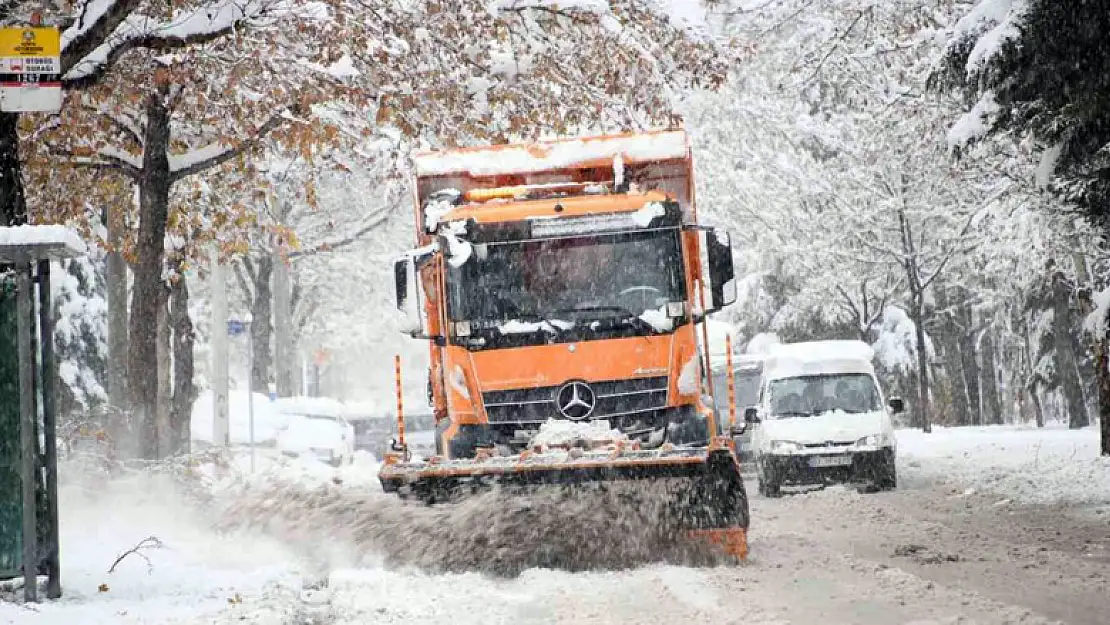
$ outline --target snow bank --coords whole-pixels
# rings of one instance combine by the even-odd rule
[[[1041,504],[1076,504],[1097,505],[1110,504],[1110,458],[1099,456],[1097,431],[1092,427],[1074,431],[1060,425],[1041,428],[1018,426],[998,426],[947,428],[934,426],[933,434],[925,434],[917,430],[897,430],[900,470],[905,475],[944,482],[952,482],[972,490],[989,492],[1024,503]]]
[[[73,483],[63,464],[59,511],[63,596],[60,600],[43,602],[30,609],[19,604],[0,602],[0,622],[33,625],[117,625],[123,623],[209,622],[239,597],[263,593],[272,583],[299,584],[295,556],[278,541],[258,532],[218,533],[210,529],[206,520],[189,505],[189,501],[175,492],[175,485],[165,476],[138,476],[100,484],[84,479],[82,484]],[[152,535],[163,547],[146,548],[121,560],[112,573],[107,572],[119,556]]]
[[[616,442],[620,440],[627,440],[626,436],[617,429],[608,429],[595,422],[577,422],[566,420],[550,419],[541,425],[539,430],[532,438],[529,443],[530,448],[541,447],[541,454],[551,448],[583,447],[588,448],[593,448]]]
[[[425,153],[413,156],[415,170],[418,176],[443,176],[452,174],[476,176],[487,176],[530,173],[574,166],[582,163],[602,161],[610,162],[619,154],[624,165],[663,160],[684,159],[687,155],[686,134],[681,131],[646,133],[623,137],[579,139],[527,145],[511,145]]]

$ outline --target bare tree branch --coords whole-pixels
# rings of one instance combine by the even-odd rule
[[[69,159],[72,164],[77,167],[118,171],[132,180],[137,181],[142,171],[124,159],[114,155],[98,152],[92,155],[79,155],[69,151],[50,149],[52,155]]]
[[[63,87],[73,89],[91,86],[123,55],[132,50],[142,48],[159,51],[167,51],[210,42],[233,32],[243,23],[266,15],[270,6],[264,5],[249,13],[237,4],[221,2],[195,9],[194,14],[207,13],[210,21],[208,25],[186,35],[174,35],[172,23],[154,23],[149,17],[136,15],[132,28],[119,28],[136,10],[140,4],[138,0],[118,0],[100,19],[94,27],[65,46],[62,56]],[[75,69],[77,75],[68,78],[64,77]],[[226,15],[225,11],[236,11],[234,16]]]
[[[148,568],[148,572],[152,571],[153,567],[150,559],[141,551],[145,549],[162,549],[166,547],[161,540],[154,536],[148,536],[131,548],[125,551],[119,555],[109,569],[107,573],[113,573],[117,566],[128,556],[133,554],[142,558],[146,561]]]
[[[118,0],[109,5],[108,9],[93,22],[86,21],[88,8],[95,0],[86,0],[77,21],[63,32],[63,47],[61,57],[61,75],[65,75],[81,60],[90,54],[114,33],[117,28],[140,4],[140,0]]]
[[[344,238],[334,242],[326,242],[308,249],[291,252],[288,256],[291,260],[293,259],[316,255],[320,253],[329,252],[344,247],[353,243],[385,221],[389,215],[389,210],[382,210],[375,218],[358,230],[350,235]]]
[[[202,159],[174,169],[171,162],[171,181],[176,182],[184,178],[215,167],[243,153],[253,149],[259,145],[264,137],[280,125],[285,119],[279,114],[273,116],[254,132],[252,137],[235,147],[227,147],[220,151],[214,151],[220,144],[212,144],[196,151],[197,152],[212,150],[213,154]]]

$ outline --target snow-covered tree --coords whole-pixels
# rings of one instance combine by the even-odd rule
[[[63,419],[87,413],[105,404],[108,400],[106,389],[107,367],[107,303],[105,297],[105,284],[103,253],[94,248],[91,254],[59,263],[54,263],[51,274],[52,299],[55,319],[55,351],[61,385],[58,390],[57,411]]]

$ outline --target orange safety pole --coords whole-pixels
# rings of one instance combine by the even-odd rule
[[[399,354],[395,354],[395,374],[397,407],[397,417],[399,437],[398,442],[403,450],[405,447],[405,429],[403,411],[402,380],[401,375],[401,358]]]
[[[727,382],[729,409],[729,419],[730,433],[736,421],[735,416],[736,409],[732,353],[731,335],[726,333],[725,341],[726,343],[726,360]]]

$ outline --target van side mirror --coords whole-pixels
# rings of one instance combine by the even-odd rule
[[[905,408],[903,399],[899,397],[893,397],[889,399],[888,403],[893,413],[898,414],[903,412]]]
[[[758,414],[758,409],[752,405],[751,407],[747,407],[744,411],[744,419],[745,423],[750,424],[756,424],[762,422]]]

